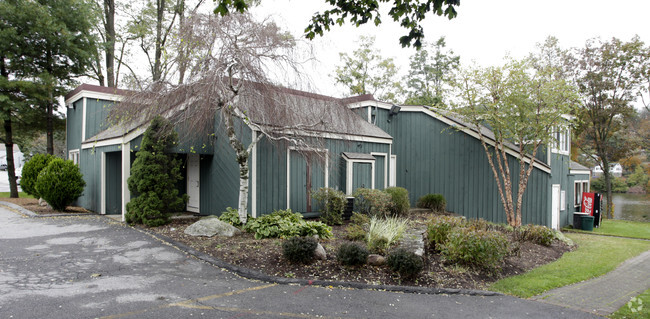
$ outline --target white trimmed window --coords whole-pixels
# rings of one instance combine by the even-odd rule
[[[582,200],[582,193],[585,192],[589,192],[589,181],[575,181],[574,184],[574,206],[578,208],[581,204]]]
[[[68,158],[69,160],[73,161],[74,164],[79,165],[79,150],[77,149],[75,150],[73,150],[69,151]]]
[[[553,152],[564,154],[568,155],[570,150],[570,132],[569,128],[563,127],[564,128],[559,128],[555,130],[554,135],[554,141],[552,149]]]

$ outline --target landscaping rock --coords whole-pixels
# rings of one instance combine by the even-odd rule
[[[405,248],[405,249],[414,253],[418,256],[422,257],[424,254],[424,234],[426,231],[426,227],[420,227],[418,228],[410,228],[405,231],[402,238],[399,243],[399,247]]]
[[[376,266],[380,266],[386,263],[386,261],[385,257],[382,256],[377,254],[371,254],[369,255],[368,256],[367,262],[369,265]]]
[[[316,258],[321,260],[325,260],[327,259],[327,255],[325,250],[323,246],[319,243],[317,246],[314,254]]]
[[[227,223],[221,221],[216,217],[208,217],[200,220],[191,225],[184,230],[185,234],[192,236],[202,236],[207,237],[218,236],[231,237],[240,232],[242,232],[239,229]]]

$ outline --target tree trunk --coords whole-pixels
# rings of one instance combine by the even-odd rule
[[[50,99],[46,105],[47,109],[46,129],[47,141],[47,153],[51,155],[54,155],[53,129],[53,115],[52,92],[50,92]]]
[[[104,0],[105,29],[106,45],[105,51],[106,65],[106,78],[108,87],[115,87],[116,83],[115,76],[114,64],[115,56],[115,24],[114,25],[115,17],[115,0]]]
[[[612,177],[609,171],[609,163],[606,157],[601,157],[603,165],[602,170],[603,168],[603,173],[605,178],[606,194],[606,200],[607,202],[605,215],[608,218],[613,219],[613,214],[612,191]]]
[[[233,115],[226,107],[226,111],[222,113],[224,120],[226,130],[230,145],[235,150],[237,162],[238,162],[240,173],[240,185],[239,189],[238,212],[240,220],[244,225],[247,221],[247,214],[248,194],[249,188],[248,184],[249,176],[249,169],[248,164],[249,152],[237,138],[234,126],[233,119]]]
[[[157,16],[156,27],[155,50],[155,54],[154,69],[152,73],[152,78],[154,82],[160,80],[162,75],[161,65],[162,49],[162,28],[164,15],[165,5],[165,0],[157,0]]]
[[[3,125],[5,133],[5,144],[7,164],[7,169],[10,188],[10,198],[18,198],[18,193],[15,172],[15,168],[13,152],[13,141],[12,130],[11,113],[10,109],[5,109],[5,120],[3,121]]]

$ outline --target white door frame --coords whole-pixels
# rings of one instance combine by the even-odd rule
[[[559,230],[560,218],[560,205],[561,185],[559,184],[552,184],[552,200],[551,207],[552,211],[551,212],[552,216],[551,225],[552,229]]]
[[[187,195],[196,200],[196,206],[190,206],[190,200],[188,200],[186,207],[187,211],[199,213],[200,211],[200,159],[198,154],[187,154]],[[190,176],[195,173],[196,179],[196,185],[192,184]],[[196,195],[190,195],[190,190],[196,190]],[[196,165],[190,165],[190,161],[196,161]]]

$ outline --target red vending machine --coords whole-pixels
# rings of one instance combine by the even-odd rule
[[[591,193],[585,192],[582,196],[581,212],[589,215],[594,217],[594,227],[599,227],[601,216],[601,204],[602,198],[601,194],[597,193]]]

